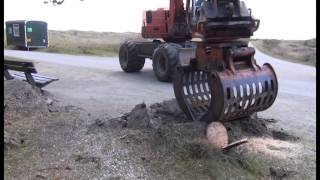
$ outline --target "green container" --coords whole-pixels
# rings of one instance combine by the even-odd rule
[[[7,45],[11,45],[19,47],[23,47],[28,49],[31,48],[47,48],[49,44],[48,39],[48,30],[47,23],[42,21],[31,21],[21,20],[18,20],[14,21],[7,21],[6,24],[6,31]]]

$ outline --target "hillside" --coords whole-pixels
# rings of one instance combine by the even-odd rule
[[[264,53],[274,57],[292,62],[297,63],[305,64],[306,65],[315,66],[316,64],[316,38],[312,38],[314,39],[306,40],[287,40],[265,39],[261,39],[253,40],[252,43],[254,46]]]
[[[49,30],[49,48],[45,49],[40,49],[36,51],[49,52],[63,53],[70,54],[81,54],[103,56],[117,56],[120,43],[126,40],[142,40],[140,33],[127,32],[127,33],[104,32],[84,31],[71,30],[69,31],[59,31]],[[316,65],[316,38],[308,40],[287,40],[265,39],[254,39],[251,41],[253,45],[266,54],[281,59],[297,63],[314,66]],[[4,36],[4,48],[12,48],[14,47],[7,47],[5,33]]]
[[[39,49],[36,51],[49,52],[61,53],[72,54],[82,54],[104,56],[117,56],[120,43],[126,40],[135,39],[142,39],[139,33],[128,32],[126,33],[103,32],[83,31],[72,30],[68,31],[61,31],[49,30],[49,48],[45,49]],[[4,38],[4,48],[12,48],[14,47],[7,47],[6,42],[6,38]]]

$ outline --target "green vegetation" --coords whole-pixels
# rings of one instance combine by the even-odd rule
[[[37,49],[37,51],[46,52],[50,52],[72,54],[84,54],[88,55],[109,56],[117,56],[119,47],[120,47],[120,43],[126,40],[138,39],[142,39],[140,33],[127,32],[127,33],[102,32],[84,31],[71,30],[69,31],[57,31],[49,30],[49,47],[45,49]],[[7,47],[5,33],[4,36],[4,48],[10,48],[12,47]]]
[[[135,39],[139,39],[141,34],[135,33],[124,33],[102,32],[97,32],[77,31],[73,30],[71,31],[49,31],[49,48],[45,49],[41,49],[41,51],[50,52],[54,52],[72,54],[85,54],[90,55],[111,56],[117,56],[120,43],[126,40]]]
[[[292,62],[297,63],[313,66],[316,66],[316,39],[314,38],[315,39],[305,40],[287,40],[265,39],[259,39],[253,40],[251,41],[254,46],[264,53],[277,58]]]
[[[140,33],[127,32],[127,33],[102,32],[84,31],[71,30],[69,31],[59,31],[49,30],[49,48],[45,49],[39,49],[36,51],[49,52],[72,54],[81,54],[103,56],[117,56],[120,45],[120,43],[126,40],[143,40]],[[254,39],[251,41],[254,46],[264,53],[274,57],[293,62],[298,63],[314,66],[316,65],[316,38],[308,40],[287,40],[265,39]],[[6,46],[6,37],[4,32],[4,48],[11,48]]]

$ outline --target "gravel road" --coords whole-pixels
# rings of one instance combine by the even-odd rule
[[[113,117],[129,111],[134,105],[143,101],[149,104],[169,99],[174,98],[174,94],[171,83],[164,83],[157,81],[153,74],[151,61],[147,60],[143,69],[140,73],[129,74],[122,71],[116,58],[88,56],[78,56],[52,53],[32,52],[9,50],[4,50],[4,55],[33,60],[37,62],[36,66],[40,74],[57,77],[61,79],[44,88],[49,91],[64,103],[70,103],[86,109],[94,114],[105,114]],[[279,83],[279,94],[273,106],[269,109],[259,114],[264,117],[278,119],[279,121],[278,125],[285,129],[294,133],[301,137],[305,138],[310,146],[311,150],[315,152],[316,116],[316,69],[312,67],[279,60],[266,55],[256,50],[256,59],[260,65],[267,62],[272,64],[277,74]]]

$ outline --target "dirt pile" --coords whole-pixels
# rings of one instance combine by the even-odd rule
[[[248,179],[256,179],[256,177],[289,177],[280,170],[269,168],[274,166],[256,164],[265,161],[261,153],[257,153],[257,157],[250,159],[253,155],[245,149],[247,145],[242,145],[226,153],[213,148],[207,139],[206,134],[208,125],[206,123],[189,121],[179,107],[174,99],[148,106],[144,103],[138,104],[129,112],[120,117],[113,118],[91,114],[85,110],[72,106],[60,106],[48,92],[42,92],[21,81],[5,81],[5,138],[5,149],[11,149],[5,157],[5,176],[31,179],[44,178],[52,179],[63,176],[72,179],[80,179],[85,175],[87,179],[116,177],[120,179],[216,179],[220,177],[248,177]],[[224,124],[228,132],[230,142],[246,137],[250,137],[263,139],[264,137],[279,140],[296,141],[294,137],[283,131],[279,131],[269,128],[269,123],[277,123],[271,119],[262,119],[252,115],[252,117]],[[279,151],[279,147],[273,146],[272,148]],[[270,154],[275,153],[270,149]],[[248,140],[253,144],[254,140]],[[277,164],[277,167],[285,167]]]
[[[4,81],[4,139],[5,161],[5,177],[17,179],[37,179],[40,177],[45,177],[52,179],[65,173],[61,171],[61,167],[57,167],[61,162],[69,159],[68,153],[73,152],[73,147],[83,141],[83,136],[80,136],[81,130],[87,126],[83,124],[89,120],[88,113],[83,110],[71,105],[62,106],[57,100],[55,100],[49,92],[38,89],[23,81],[11,80],[9,81]],[[90,160],[78,158],[76,162],[81,164]],[[79,178],[70,178],[74,180]],[[43,173],[44,170],[48,173]],[[70,171],[68,168],[66,172]],[[80,174],[78,171],[76,174]]]
[[[129,128],[133,128],[137,129],[142,128],[146,128],[151,127],[149,128],[157,129],[161,127],[161,125],[174,122],[179,123],[187,122],[189,121],[184,114],[180,109],[177,104],[175,100],[168,100],[170,101],[165,101],[161,103],[156,103],[149,106],[151,107],[147,107],[145,103],[139,104],[134,107],[130,112],[121,117],[121,118],[126,123],[125,127]]]
[[[23,144],[26,131],[21,131],[22,127],[31,128],[36,122],[40,122],[42,120],[37,118],[30,123],[26,119],[32,119],[32,117],[40,115],[40,116],[48,112],[48,109],[45,97],[43,97],[40,90],[31,86],[27,83],[22,81],[14,80],[4,81],[4,149],[7,150],[11,148],[15,148],[20,146],[20,144]]]
[[[246,148],[252,148],[252,146],[242,145],[231,150],[231,152],[224,153],[214,148],[207,139],[206,132],[208,125],[202,122],[197,122],[189,121],[177,105],[176,100],[173,99],[159,103],[153,104],[149,106],[143,103],[135,106],[132,111],[118,118],[109,120],[105,119],[103,124],[105,130],[109,127],[116,127],[116,133],[120,142],[125,144],[130,150],[133,156],[140,157],[144,166],[151,172],[157,172],[151,175],[156,178],[159,174],[168,173],[175,177],[183,177],[187,179],[214,178],[226,175],[217,172],[222,171],[230,176],[239,177],[239,174],[245,174],[249,177],[253,174],[260,176],[265,176],[270,177],[275,175],[270,174],[267,163],[264,170],[254,167],[258,164],[250,164],[249,160],[238,158],[246,153]],[[249,138],[249,143],[251,138],[258,138],[262,139],[266,138],[275,139],[279,139],[279,136],[283,137],[282,140],[289,141],[295,141],[299,139],[286,133],[283,129],[278,131],[268,126],[277,122],[275,119],[267,119],[259,118],[256,114],[249,117],[236,121],[223,123],[228,131],[229,143],[245,138]],[[184,175],[182,169],[189,169],[188,177]],[[240,167],[244,170],[240,172],[234,170]],[[163,161],[171,165],[164,167]],[[203,167],[193,167],[200,163]],[[172,167],[172,171],[167,169]],[[93,124],[91,127],[98,126]]]
[[[40,89],[32,87],[26,82],[21,81],[17,80],[12,80],[8,81],[4,81],[4,108],[6,117],[8,117],[4,119],[14,119],[19,120],[20,118],[14,116],[30,116],[34,113],[42,112],[46,112],[47,110],[46,101],[41,92]]]
[[[150,126],[150,119],[148,111],[146,107],[146,104],[142,103],[135,106],[131,112],[123,116],[122,119],[126,121],[126,127],[136,129],[142,128],[146,128]]]
[[[4,149],[7,150],[14,148],[21,147],[25,147],[29,142],[35,141],[33,137],[41,137],[37,133],[47,125],[54,122],[62,117],[62,118],[70,118],[64,115],[69,112],[74,108],[71,106],[58,106],[56,100],[54,100],[48,92],[40,90],[40,89],[32,86],[26,82],[18,80],[11,80],[9,81],[4,81],[4,145]]]
[[[178,106],[178,105],[175,99],[172,99],[161,103],[157,103],[153,104],[148,107],[144,103],[136,105],[130,112],[119,118],[117,122],[122,121],[121,126],[131,129],[142,129],[149,128],[160,131],[167,128],[169,126],[173,127],[176,126],[180,127],[174,130],[178,131],[186,128],[186,132],[193,132],[197,134],[205,135],[206,131],[207,125],[201,122],[190,122]],[[229,139],[232,141],[239,139],[243,137],[270,137],[276,139],[285,140],[289,140],[294,141],[300,138],[287,134],[283,129],[279,130],[279,131],[268,127],[269,124],[276,123],[277,121],[273,119],[267,119],[259,118],[256,113],[251,116],[234,121],[232,121],[223,123],[227,130],[229,135]],[[199,137],[201,135],[196,135]],[[201,129],[195,128],[197,127]]]
[[[10,134],[5,130],[4,133],[4,150],[6,150],[19,147],[19,143],[20,144],[18,141],[20,140],[16,140],[18,139]]]
[[[293,171],[289,171],[284,168],[274,167],[270,167],[269,172],[270,170],[270,174],[273,180],[281,180],[287,178],[287,179],[291,178],[293,178],[291,177],[297,173]]]

